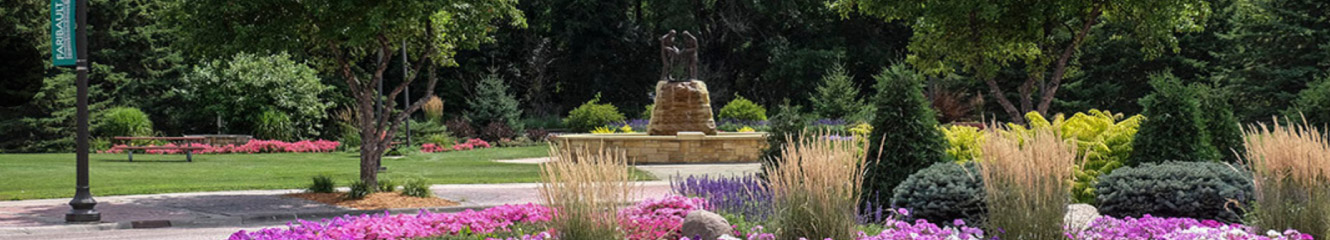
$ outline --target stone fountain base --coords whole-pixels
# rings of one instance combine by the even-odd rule
[[[767,144],[765,132],[749,132],[737,133],[727,132],[709,135],[699,132],[680,132],[675,135],[649,135],[645,133],[583,134],[557,136],[555,141],[565,147],[576,149],[602,149],[624,151],[632,163],[638,164],[685,163],[734,163],[758,161]]]

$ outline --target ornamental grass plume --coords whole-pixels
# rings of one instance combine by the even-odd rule
[[[765,168],[771,194],[773,211],[772,220],[777,226],[777,236],[781,239],[798,239],[803,236],[812,239],[854,239],[856,235],[857,216],[866,164],[862,148],[857,141],[838,141],[814,137],[797,137],[787,136],[787,143],[782,149],[777,160],[780,164]]]
[[[1028,131],[1001,133],[994,131],[987,132],[986,140],[981,146],[984,161],[980,161],[980,174],[983,178],[987,196],[985,200],[989,210],[987,222],[991,233],[1003,239],[1059,239],[1063,237],[1062,221],[1066,211],[1072,179],[1072,172],[1076,167],[1076,146],[1072,142],[1062,139],[1051,129],[1039,128]],[[1001,126],[989,126],[989,129],[999,129]]]
[[[620,204],[627,203],[635,187],[629,169],[626,154],[621,151],[613,151],[602,148],[594,150],[587,148],[577,148],[551,143],[549,152],[553,161],[541,165],[540,175],[543,183],[540,190],[545,206],[555,209],[555,214],[550,223],[553,232],[561,239],[624,239],[624,234],[619,230],[615,210]]]
[[[1323,132],[1304,121],[1300,124],[1280,124],[1276,117],[1273,125],[1259,124],[1250,126],[1244,129],[1244,141],[1247,151],[1243,160],[1252,170],[1254,187],[1256,191],[1255,202],[1256,209],[1251,215],[1255,225],[1265,229],[1295,229],[1323,238],[1330,237],[1330,147]]]

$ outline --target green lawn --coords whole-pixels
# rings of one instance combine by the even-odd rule
[[[185,155],[159,155],[135,154],[135,162],[127,162],[126,154],[94,154],[90,155],[92,192],[96,196],[228,190],[273,189],[304,188],[314,175],[327,174],[336,178],[338,186],[346,186],[349,182],[358,178],[358,156],[352,153],[283,153],[279,154],[196,154],[192,163],[184,162]],[[415,177],[426,178],[430,184],[535,182],[539,180],[538,165],[497,163],[489,160],[541,157],[547,156],[547,145],[528,147],[492,148],[455,152],[426,154],[418,153],[399,159],[384,159],[383,164],[390,169],[379,177],[402,180]],[[12,200],[72,197],[75,183],[75,154],[0,154],[0,200]]]

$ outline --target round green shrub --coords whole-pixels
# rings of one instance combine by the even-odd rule
[[[943,162],[934,164],[911,175],[895,189],[891,201],[893,207],[909,209],[914,218],[921,219],[926,219],[930,222],[939,223],[949,223],[956,219],[962,219],[971,224],[982,222],[987,212],[984,200],[985,193],[982,178],[978,174],[977,166],[973,163],[960,163]]]
[[[102,135],[107,137],[120,136],[149,136],[153,134],[153,127],[148,115],[136,108],[126,107],[116,107],[105,110],[101,115],[100,120],[96,128]]]
[[[598,93],[595,98],[570,111],[568,117],[564,119],[564,124],[573,131],[580,132],[588,132],[597,127],[601,127],[611,123],[621,122],[625,121],[625,116],[618,111],[617,107],[610,104],[599,104],[600,96]]]
[[[719,116],[722,119],[732,119],[750,121],[760,121],[767,120],[766,112],[765,108],[737,94],[736,93],[735,99],[726,104],[720,111]]]
[[[1202,219],[1212,219],[1229,222],[1240,222],[1243,208],[1250,208],[1249,204],[1253,199],[1253,187],[1248,173],[1226,164],[1211,162],[1185,162],[1171,161],[1160,164],[1148,163],[1135,167],[1120,168],[1100,178],[1096,186],[1099,211],[1103,214],[1115,217],[1140,217],[1145,214],[1162,217],[1184,217]]]

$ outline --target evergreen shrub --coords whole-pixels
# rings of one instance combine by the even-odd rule
[[[1115,217],[1140,217],[1146,214],[1158,217],[1184,217],[1200,219],[1213,219],[1228,222],[1240,222],[1245,208],[1249,208],[1254,196],[1252,183],[1248,173],[1226,164],[1214,162],[1183,162],[1172,161],[1163,163],[1146,163],[1136,167],[1124,167],[1099,178],[1099,182],[1096,186],[1098,210],[1103,214]]]

